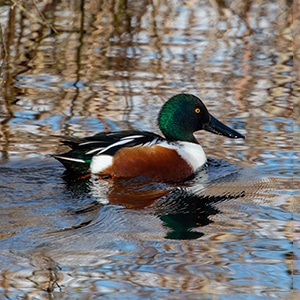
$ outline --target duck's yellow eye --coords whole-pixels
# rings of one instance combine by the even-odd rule
[[[195,108],[195,113],[199,114],[201,110],[199,109],[201,108]]]

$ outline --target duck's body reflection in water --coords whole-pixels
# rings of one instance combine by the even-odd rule
[[[64,178],[68,184],[69,189],[78,196],[78,192],[90,195],[96,201],[92,207],[84,208],[76,213],[82,214],[92,210],[96,212],[102,209],[105,205],[110,204],[122,206],[131,209],[149,209],[162,221],[168,232],[165,238],[176,239],[194,239],[202,236],[201,227],[205,226],[213,222],[211,216],[221,213],[216,204],[223,201],[243,197],[244,191],[242,187],[236,189],[236,185],[229,184],[233,188],[228,188],[228,184],[236,181],[239,176],[240,168],[224,161],[209,159],[207,168],[196,175],[195,177],[179,186],[150,182],[141,177],[129,180],[121,180],[105,181],[93,176],[85,179],[77,180],[79,179],[66,174]],[[84,226],[88,223],[92,223],[96,220],[91,220],[81,225]]]

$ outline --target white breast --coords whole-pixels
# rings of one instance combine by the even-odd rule
[[[179,148],[178,152],[185,160],[189,162],[189,164],[193,167],[194,171],[196,171],[200,169],[206,163],[207,159],[204,151],[201,145],[193,143],[185,142],[181,142],[179,143],[182,147]]]
[[[188,162],[195,172],[201,168],[206,163],[207,159],[204,151],[201,146],[201,145],[189,142],[179,141],[181,142],[172,143],[168,143],[164,142],[159,145],[166,147],[166,148],[175,149],[178,153],[184,160]]]

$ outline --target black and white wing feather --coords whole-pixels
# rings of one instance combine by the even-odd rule
[[[164,141],[164,138],[151,132],[143,131],[131,131],[126,131],[103,133],[99,133],[93,136],[80,139],[76,138],[67,138],[61,141],[63,144],[69,146],[72,150],[66,153],[53,156],[65,166],[67,170],[76,172],[83,173],[88,171],[93,156],[102,155],[107,155],[112,156],[120,149],[124,147],[132,147],[140,145],[150,145]]]

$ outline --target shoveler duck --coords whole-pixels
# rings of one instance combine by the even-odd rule
[[[143,176],[152,180],[166,182],[177,182],[182,181],[192,176],[206,164],[206,156],[201,146],[196,139],[193,133],[203,129],[212,133],[236,139],[245,137],[238,132],[228,127],[212,116],[199,98],[190,94],[179,94],[172,97],[162,106],[158,118],[158,125],[165,138],[152,132],[135,130],[115,132],[106,132],[80,139],[68,138],[61,143],[69,146],[72,150],[66,153],[53,156],[58,160],[72,173],[88,173],[97,174],[105,178],[131,178]]]

